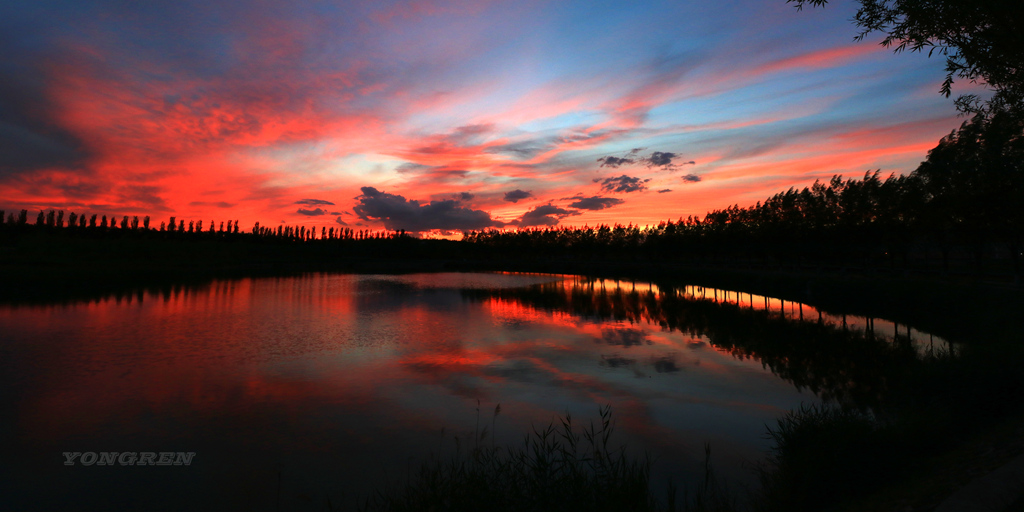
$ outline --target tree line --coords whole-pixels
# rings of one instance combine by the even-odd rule
[[[900,267],[950,268],[950,264],[996,265],[1019,273],[1024,245],[1024,144],[1024,124],[1021,117],[1000,113],[976,116],[942,139],[912,174],[882,176],[880,171],[868,172],[860,180],[837,177],[800,189],[791,188],[746,208],[735,205],[650,226],[627,224],[465,232],[460,243],[443,244],[436,256],[518,259],[562,258],[586,260],[630,260],[643,259],[740,263],[832,263]],[[175,239],[223,238],[285,243],[304,242],[398,240],[410,238],[404,230],[357,230],[347,227],[265,226],[257,222],[249,231],[241,231],[237,220],[203,222],[173,217],[153,228],[150,217],[67,214],[60,210],[39,211],[31,225],[28,210],[0,214],[0,229],[5,231],[34,230],[102,236],[158,236]],[[416,257],[413,253],[401,253],[391,257]],[[398,244],[393,249],[400,251],[409,244]]]
[[[997,260],[1012,261],[1013,268],[1019,272],[1024,236],[1024,123],[1017,117],[999,112],[991,116],[976,116],[942,139],[918,168],[908,175],[882,177],[880,171],[868,172],[860,179],[846,179],[838,175],[825,183],[819,181],[801,190],[791,188],[746,208],[737,205],[646,227],[618,224],[581,227],[555,227],[517,231],[489,230],[466,233],[465,240],[505,253],[538,252],[550,255],[584,255],[624,257],[639,255],[676,259],[763,261],[767,260],[856,262],[895,265],[934,260],[947,269],[952,257],[970,261]]]
[[[29,210],[22,209],[19,213],[0,211],[0,229],[37,230],[47,230],[51,232],[58,229],[83,233],[161,233],[203,236],[212,235],[247,235],[251,238],[282,241],[355,240],[374,240],[398,238],[407,236],[404,230],[397,231],[324,227],[320,227],[319,231],[314,227],[281,225],[274,228],[263,226],[257,221],[249,232],[240,231],[239,220],[211,221],[207,224],[200,220],[185,220],[172,216],[166,221],[162,221],[158,227],[151,226],[151,216],[122,216],[119,220],[117,215],[81,214],[69,212],[65,221],[65,210],[39,210],[34,223],[29,223]]]

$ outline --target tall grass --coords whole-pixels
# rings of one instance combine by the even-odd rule
[[[685,512],[734,512],[746,509],[735,492],[729,488],[723,481],[718,478],[711,463],[711,451],[709,442],[704,444],[705,454],[702,480],[696,484],[692,491],[688,488],[684,490],[682,506]],[[674,511],[676,503],[674,486],[670,485],[668,496],[668,506],[670,511]]]
[[[758,467],[761,486],[754,508],[764,512],[785,511],[790,512],[821,510],[863,493],[877,486],[891,467],[889,453],[889,442],[894,440],[890,430],[867,413],[826,404],[801,407],[779,418],[774,428],[768,428],[768,436],[774,443],[766,461]]]
[[[610,407],[600,407],[599,420],[581,428],[569,414],[525,435],[521,445],[502,447],[486,443],[488,428],[478,428],[469,446],[455,436],[455,453],[446,459],[436,456],[422,466],[417,474],[403,487],[378,492],[363,504],[363,510],[372,511],[436,510],[453,511],[531,511],[546,510],[645,511],[659,508],[649,491],[651,459],[647,456],[635,459],[627,455],[625,446],[612,446],[611,441],[614,428]],[[499,404],[492,417],[492,428],[500,410]]]
[[[675,511],[680,503],[683,511],[702,512],[734,512],[743,509],[736,498],[716,476],[710,461],[710,446],[705,444],[704,477],[691,489],[684,489],[681,504],[674,485],[669,485],[666,500],[657,500],[650,490],[651,456],[630,456],[625,445],[612,444],[614,425],[610,406],[599,407],[599,421],[580,427],[568,413],[542,428],[533,428],[518,446],[496,446],[492,433],[501,410],[497,405],[492,415],[490,433],[486,425],[480,429],[479,403],[476,429],[468,444],[458,437],[454,437],[454,453],[447,457],[433,456],[404,484],[377,491],[361,504],[360,510],[367,511],[628,511]]]

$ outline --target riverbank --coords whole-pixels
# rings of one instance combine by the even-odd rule
[[[872,318],[884,318],[953,340],[991,340],[1014,341],[1024,332],[1024,320],[1016,312],[1024,310],[1024,289],[1011,275],[988,275],[917,273],[870,267],[776,266],[639,259],[627,260],[571,260],[560,258],[506,259],[478,256],[457,242],[409,239],[326,249],[312,245],[256,244],[243,239],[211,240],[102,240],[26,238],[0,247],[0,302],[13,303],[62,301],[94,298],[139,289],[161,289],[177,285],[200,284],[216,279],[287,276],[311,272],[372,273],[403,273],[457,271],[493,271],[549,273],[650,281],[670,285],[696,285],[753,293],[807,304],[826,311],[840,311]]]

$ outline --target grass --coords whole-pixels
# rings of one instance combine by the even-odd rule
[[[759,467],[761,488],[754,507],[760,511],[785,511],[824,510],[835,504],[851,499],[880,484],[889,476],[891,449],[885,425],[865,413],[827,405],[804,406],[778,419],[775,427],[768,430],[769,437],[775,442],[766,462]],[[863,471],[865,465],[873,466],[876,471]]]
[[[646,454],[642,457],[631,457],[625,446],[612,444],[614,425],[610,406],[599,408],[599,420],[580,428],[568,413],[542,428],[534,427],[518,446],[495,446],[493,439],[487,444],[488,428],[480,429],[478,404],[478,425],[469,447],[458,437],[454,437],[454,453],[448,458],[434,457],[420,467],[419,471],[404,484],[377,491],[362,503],[360,510],[368,512],[433,511],[675,511],[680,504],[683,511],[702,512],[730,512],[741,510],[737,500],[715,474],[711,464],[710,446],[705,444],[704,477],[692,488],[685,488],[680,502],[676,486],[670,484],[665,501],[657,500],[650,490],[651,457]],[[491,432],[500,411],[500,403],[493,412]]]
[[[611,441],[614,427],[609,406],[599,410],[599,421],[580,428],[568,414],[542,428],[534,428],[525,436],[521,445],[500,447],[486,442],[487,428],[477,429],[471,447],[455,436],[455,453],[445,460],[437,456],[422,466],[417,474],[402,487],[377,492],[363,503],[362,511],[477,511],[481,510],[504,511],[574,511],[579,510],[638,511],[657,510],[658,506],[649,491],[650,457],[634,458],[628,455],[624,446],[612,446]],[[500,404],[492,415],[492,424],[500,413]]]

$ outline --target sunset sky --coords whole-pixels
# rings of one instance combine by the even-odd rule
[[[6,1],[0,16],[0,210],[61,209],[77,213],[152,216],[156,224],[172,216],[187,220],[239,220],[244,231],[255,223],[422,231],[610,223],[652,224],[738,203],[741,207],[793,186],[802,187],[837,174],[858,178],[869,170],[910,173],[939,139],[961,123],[952,102],[936,93],[943,77],[943,60],[910,53],[895,55],[872,40],[853,43],[855,3],[835,0],[825,9],[796,10],[782,0],[636,2],[464,1],[147,1]]]

